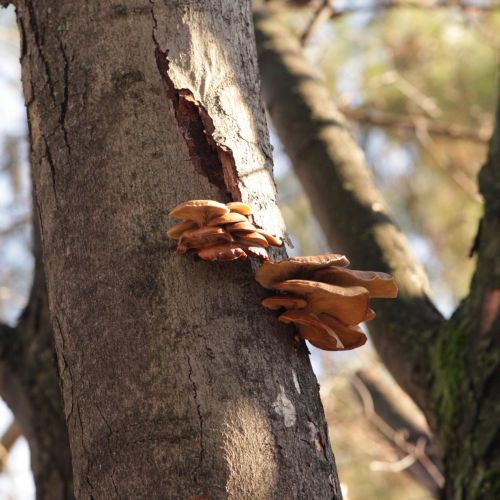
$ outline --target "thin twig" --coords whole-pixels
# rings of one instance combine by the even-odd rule
[[[405,8],[409,9],[430,10],[449,8],[458,8],[466,13],[478,11],[485,12],[491,12],[500,11],[500,6],[497,2],[485,5],[474,5],[467,2],[449,1],[445,1],[430,3],[415,1],[394,1],[388,0],[378,2],[373,4],[349,7],[341,10],[335,10],[330,13],[330,18],[336,18],[348,14],[353,14],[363,12],[374,12],[384,10]]]
[[[304,32],[300,38],[300,41],[303,47],[307,42],[319,28],[326,21],[331,18],[333,12],[335,12],[335,0],[323,0],[322,6],[321,4],[315,13],[312,17]]]
[[[444,487],[444,477],[438,468],[427,455],[425,438],[420,437],[415,445],[409,441],[404,432],[394,430],[390,425],[377,415],[373,399],[368,389],[365,384],[359,376],[355,375],[352,379],[352,384],[360,398],[366,418],[374,425],[376,429],[395,444],[399,449],[407,455],[396,463],[386,463],[374,462],[372,465],[379,470],[390,470],[398,472],[410,467],[418,460],[439,488]]]
[[[487,144],[491,134],[491,129],[486,127],[474,130],[456,124],[452,124],[431,120],[423,116],[407,115],[398,114],[375,109],[356,108],[342,104],[338,104],[339,110],[348,118],[360,122],[369,123],[377,126],[403,129],[417,132],[418,129],[425,129],[428,133],[445,137],[455,140],[465,140],[476,143]]]
[[[23,227],[31,222],[31,215],[27,214],[15,221],[7,227],[3,228],[0,228],[0,238],[4,238],[10,235]]]
[[[7,463],[9,453],[13,446],[17,440],[22,434],[21,430],[16,421],[14,419],[11,423],[0,439],[0,473],[4,471]]]

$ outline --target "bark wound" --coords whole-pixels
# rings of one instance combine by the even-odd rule
[[[157,44],[155,51],[157,65],[161,76],[166,86],[168,98],[172,101],[178,125],[189,151],[190,158],[196,171],[207,178],[210,182],[226,193],[233,201],[241,201],[241,194],[238,183],[238,177],[234,157],[231,149],[217,141],[213,136],[215,129],[212,119],[203,105],[195,99],[190,89],[177,89],[168,73],[169,68],[168,51],[162,52]]]

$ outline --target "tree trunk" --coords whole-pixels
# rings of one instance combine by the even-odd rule
[[[75,490],[77,498],[342,498],[317,386],[304,345],[293,344],[292,331],[259,305],[265,292],[256,285],[250,263],[210,264],[175,254],[175,245],[166,238],[167,212],[179,202],[196,198],[248,201],[254,208],[257,223],[274,232],[281,231],[281,220],[275,204],[268,135],[261,104],[253,32],[248,2],[226,0],[87,2],[45,0],[19,0],[17,7],[22,40],[23,83],[29,116],[33,171],[53,328],[72,454]]]
[[[73,498],[73,491],[70,450],[59,385],[52,333],[50,324],[47,295],[42,260],[37,220],[34,216],[34,245],[35,265],[33,285],[28,303],[15,329],[0,324],[0,394],[9,406],[29,444],[31,455],[31,464],[38,500],[64,500]]]

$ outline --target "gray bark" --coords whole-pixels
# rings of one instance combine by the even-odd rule
[[[254,281],[250,263],[208,264],[175,254],[175,245],[166,238],[167,212],[182,200],[200,198],[244,200],[254,206],[256,222],[275,233],[283,228],[274,200],[270,148],[261,103],[253,33],[248,3],[225,0],[92,2],[25,0],[17,4],[22,40],[23,82],[30,126],[31,156],[51,314],[73,461],[75,492],[78,498],[326,498],[342,498],[317,386],[304,345],[292,342],[292,329],[279,325],[274,315],[259,306],[264,293]]]

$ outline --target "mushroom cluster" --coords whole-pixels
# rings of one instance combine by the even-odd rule
[[[183,221],[166,232],[169,237],[178,241],[177,251],[182,254],[190,252],[207,261],[220,261],[243,260],[250,256],[266,261],[268,257],[267,248],[271,246],[282,246],[283,242],[269,232],[257,227],[250,219],[251,207],[244,203],[234,202],[225,204],[210,200],[192,200],[178,205],[168,214]]]
[[[256,279],[263,287],[281,292],[281,294],[264,299],[261,305],[272,310],[287,309],[277,318],[282,322],[295,324],[301,337],[320,349],[332,351],[353,349],[366,343],[366,337],[357,325],[374,318],[376,313],[369,307],[369,298],[394,298],[397,294],[397,288],[391,276],[381,272],[351,270],[346,268],[350,263],[344,255],[330,254],[320,256],[298,257],[278,262],[265,262],[257,272]]]

